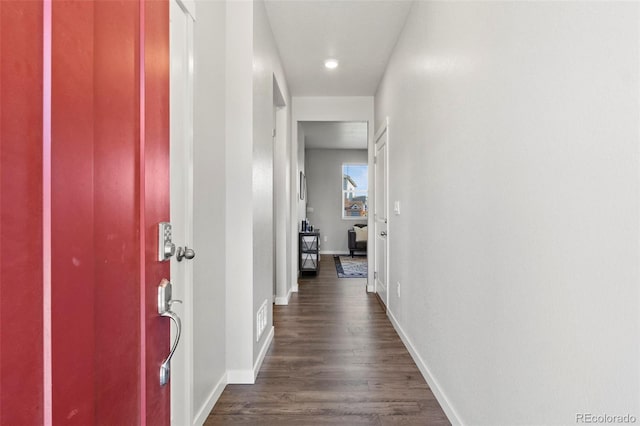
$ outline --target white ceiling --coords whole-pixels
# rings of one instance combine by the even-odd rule
[[[345,0],[333,1],[311,0],[265,0],[267,12],[285,71],[290,92],[295,96],[373,96],[386,67],[389,57],[403,27],[412,2],[404,0],[387,1],[383,0]],[[326,58],[337,58],[340,66],[334,70],[328,70],[323,66]]]
[[[366,122],[302,122],[302,126],[305,138],[305,149],[367,149],[367,143],[368,131]]]

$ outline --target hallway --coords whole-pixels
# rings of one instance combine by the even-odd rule
[[[232,424],[289,425],[449,425],[446,417],[374,295],[365,293],[365,279],[338,279],[332,257],[326,255],[322,258],[319,276],[301,277],[299,291],[287,306],[274,306],[275,338],[262,366],[255,385],[228,385],[205,423],[210,426]]]
[[[0,425],[86,426],[93,425],[188,426],[219,425],[572,425],[588,423],[640,423],[640,2],[600,1],[234,0],[0,0]],[[345,253],[366,240],[368,282],[338,278],[331,255]],[[324,256],[319,276],[298,278],[302,259],[314,261]],[[309,247],[301,230],[309,223],[319,236]],[[351,245],[350,229],[365,224],[358,234]]]

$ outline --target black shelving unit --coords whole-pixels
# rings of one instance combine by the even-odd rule
[[[320,242],[320,233],[318,229],[313,231],[299,232],[299,269],[301,273],[310,272],[317,273],[319,269],[320,256],[319,252]]]

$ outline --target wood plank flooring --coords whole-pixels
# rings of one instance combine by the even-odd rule
[[[365,279],[338,279],[332,256],[324,255],[318,276],[305,277],[300,280],[299,293],[294,293],[288,306],[274,306],[275,339],[266,356],[255,385],[228,385],[204,425],[291,425],[302,426],[325,425],[431,425],[438,426],[450,424],[438,403],[388,319],[375,295],[365,293]]]

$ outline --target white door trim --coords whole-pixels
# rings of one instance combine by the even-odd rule
[[[367,122],[367,153],[369,165],[369,203],[373,204],[375,198],[373,184],[374,126],[375,119],[373,97],[355,96],[326,97],[320,96],[292,96],[291,101],[291,117],[290,121],[291,137],[291,154],[290,158],[291,164],[290,178],[291,196],[291,230],[290,241],[292,250],[290,254],[292,287],[295,293],[298,289],[298,233],[300,226],[298,219],[297,187],[299,179],[298,158],[298,128],[301,122],[314,121]],[[373,262],[368,262],[367,292],[373,291]],[[369,231],[369,238],[372,238],[373,216],[369,215],[367,219]],[[372,258],[374,254],[373,250],[368,246],[367,252],[368,258]]]
[[[384,165],[385,174],[383,183],[387,200],[383,207],[386,220],[386,229],[387,235],[384,240],[385,252],[385,276],[386,290],[384,304],[389,311],[389,294],[390,290],[389,275],[389,246],[390,224],[391,221],[389,213],[389,134],[389,117],[386,117],[383,123],[375,133],[374,142],[374,182],[378,182],[376,174],[378,169],[375,166],[375,161],[377,161],[378,143],[385,146]],[[377,226],[375,214],[376,212],[374,207],[374,226],[373,233],[377,232]],[[375,250],[373,261],[375,266],[377,263],[378,250]],[[374,291],[378,293],[377,283],[374,278]],[[379,192],[379,188],[375,187],[376,199]],[[373,240],[375,246],[376,237],[374,233]]]
[[[385,131],[388,131],[389,119],[389,117],[386,117],[384,122],[380,126],[376,132],[374,138],[374,144],[377,143],[380,138]]]
[[[194,1],[178,0],[173,0],[180,10],[170,6],[170,34],[173,29],[172,23],[182,19],[186,26],[184,43],[180,48],[184,49],[180,54],[186,62],[185,79],[179,83],[179,88],[174,87],[174,78],[170,73],[170,94],[176,90],[183,90],[184,105],[176,106],[170,99],[170,126],[174,126],[177,113],[181,115],[183,131],[181,135],[176,137],[182,139],[185,145],[183,163],[185,178],[183,182],[186,187],[185,200],[191,200],[191,205],[176,206],[171,202],[171,209],[184,207],[184,235],[182,241],[174,240],[177,246],[188,246],[197,250],[193,245],[193,170],[194,156],[193,151],[194,133],[193,129],[194,111],[194,43],[195,5]],[[174,289],[180,288],[183,304],[175,308],[180,311],[183,323],[182,336],[178,348],[182,356],[173,358],[171,367],[172,373],[171,387],[172,423],[176,425],[190,425],[194,417],[194,403],[193,390],[194,382],[193,305],[193,272],[192,265],[184,264],[184,282],[174,282]],[[177,413],[173,413],[173,407],[176,402],[176,398],[180,399],[181,411]],[[175,257],[171,259],[172,267],[172,280],[176,264]],[[177,54],[171,50],[170,54],[172,58]],[[171,144],[173,149],[174,143],[172,139]],[[187,259],[182,262],[192,262]]]
[[[273,89],[274,129],[275,133],[273,147],[273,202],[274,209],[273,214],[274,236],[274,295],[273,304],[287,304],[291,294],[290,275],[290,265],[291,261],[290,250],[290,225],[291,221],[290,210],[290,202],[289,175],[290,167],[288,138],[287,119],[289,108],[276,75],[273,73]]]

